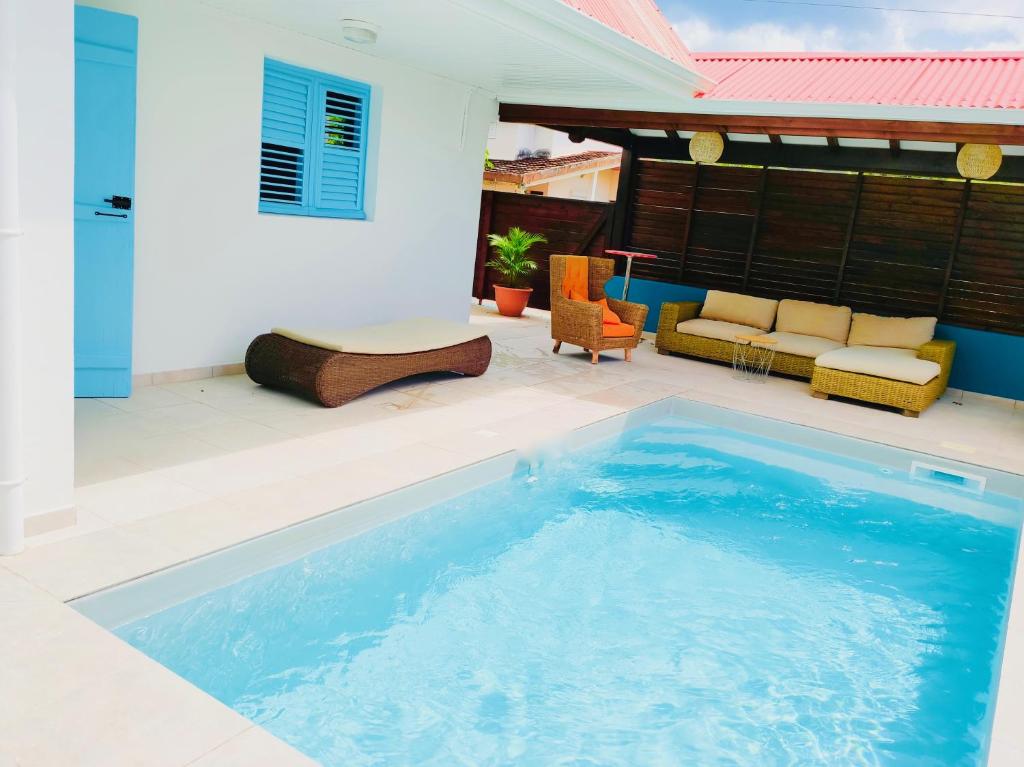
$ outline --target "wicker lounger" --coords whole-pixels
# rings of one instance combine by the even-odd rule
[[[430,372],[449,372],[478,377],[488,369],[493,346],[487,336],[433,350],[394,354],[358,354],[335,351],[299,342],[275,333],[267,333],[254,338],[247,351],[245,361],[246,372],[253,381],[266,386],[289,391],[311,399],[327,407],[337,407],[381,385],[413,375]]]

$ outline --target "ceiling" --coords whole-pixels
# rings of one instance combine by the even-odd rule
[[[291,0],[203,0],[204,4],[422,70],[492,93],[503,102],[630,109],[669,109],[679,107],[705,80],[684,66],[660,56],[558,0]],[[379,40],[371,45],[357,45],[344,40],[341,20],[350,17],[379,25]]]

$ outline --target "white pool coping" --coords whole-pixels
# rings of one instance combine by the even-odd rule
[[[561,437],[485,459],[392,492],[386,493],[162,570],[70,601],[70,606],[102,626],[111,629],[279,565],[501,479],[524,467],[617,435],[629,429],[667,417],[677,417],[831,453],[879,468],[878,474],[857,470],[851,481],[872,483],[881,492],[898,493],[908,482],[886,476],[888,471],[905,472],[925,454],[897,447],[675,397],[668,398],[576,429]],[[1008,608],[1008,621],[996,691],[996,701],[987,762],[991,767],[1017,767],[1024,762],[1024,735],[1017,723],[1024,720],[1024,597],[1024,550],[1019,543]],[[1024,476],[934,456],[926,456],[928,464],[949,472],[970,474],[984,479],[988,492],[1024,500]],[[757,457],[807,471],[799,456],[780,452]],[[973,513],[971,496],[959,492],[957,512]],[[918,498],[927,485],[915,484],[913,497]],[[935,489],[946,497],[948,489]],[[1020,525],[1020,511],[1014,516]]]

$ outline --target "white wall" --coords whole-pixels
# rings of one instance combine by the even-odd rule
[[[550,182],[546,186],[546,192],[547,196],[606,202],[612,201],[616,198],[619,173],[617,168],[567,176]],[[595,172],[597,177],[595,186]]]
[[[495,118],[495,101],[490,95],[365,54],[214,10],[187,0],[105,0],[88,3],[139,17],[136,214],[134,373],[138,374],[240,362],[250,339],[274,325],[347,326],[427,315],[465,321],[473,274],[483,158],[488,126]],[[372,133],[378,133],[368,163],[369,222],[257,214],[262,69],[264,56],[370,83],[373,89]]]
[[[17,86],[19,141],[19,175],[22,237],[19,242],[22,263],[25,342],[24,426],[26,475],[25,498],[27,515],[69,509],[73,499],[73,87],[74,81],[73,36],[73,5],[71,0],[22,0],[17,3]]]

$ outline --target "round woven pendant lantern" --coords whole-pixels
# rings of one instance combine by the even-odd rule
[[[957,154],[957,168],[961,176],[968,179],[986,180],[994,176],[1001,166],[1002,158],[1001,148],[997,145],[979,144],[965,144]]]
[[[689,155],[694,162],[712,164],[720,159],[724,150],[724,142],[722,136],[716,132],[701,131],[694,134],[689,143]]]

